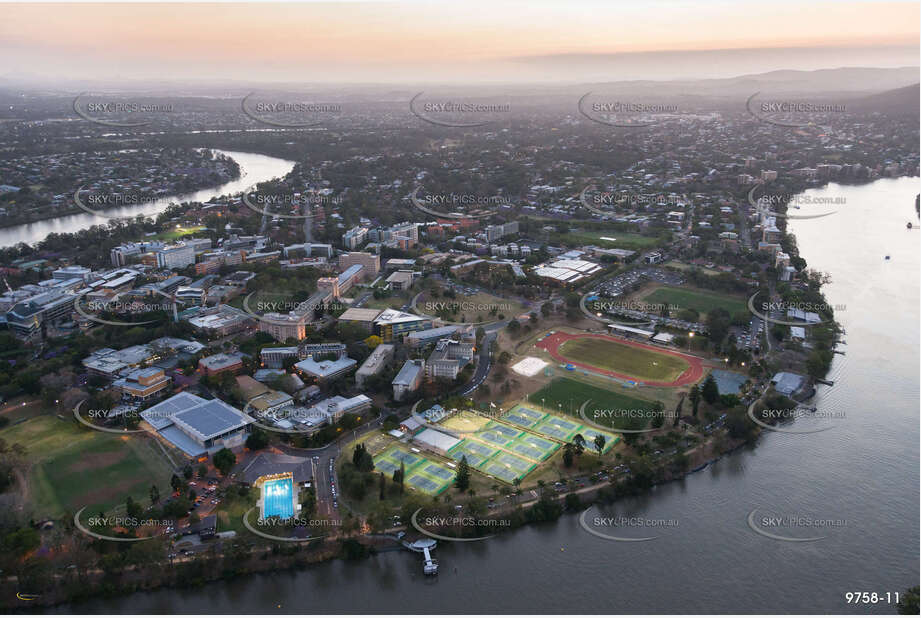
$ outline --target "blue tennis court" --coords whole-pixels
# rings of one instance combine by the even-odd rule
[[[273,517],[277,517],[281,519],[288,519],[294,517],[293,492],[293,483],[291,478],[285,479],[278,479],[265,482],[262,487],[263,497],[263,512],[265,518]]]

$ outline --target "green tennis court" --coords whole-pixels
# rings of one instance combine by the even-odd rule
[[[423,460],[423,463],[417,466],[407,480],[409,486],[427,494],[433,495],[437,495],[441,493],[451,485],[456,474],[454,470],[440,464]]]
[[[512,442],[507,444],[505,448],[526,458],[538,462],[543,461],[551,455],[560,447],[559,443],[536,436],[532,434],[525,434],[516,439]]]
[[[521,435],[523,432],[519,431],[495,421],[491,421],[485,428],[473,434],[479,439],[501,447],[505,445]]]
[[[416,474],[418,475],[412,475],[406,482],[407,485],[412,488],[427,494],[435,494],[440,493],[438,483],[426,477]]]
[[[544,434],[563,441],[571,441],[572,437],[578,432],[582,425],[555,415],[548,414],[543,420],[533,427],[534,431]]]
[[[524,427],[530,428],[540,422],[546,415],[543,413],[518,405],[506,412],[502,417],[505,420]]]
[[[453,481],[456,472],[448,467],[430,460],[421,455],[406,451],[395,445],[390,447],[374,458],[375,470],[390,475],[401,467],[399,463],[403,462],[407,486],[427,494],[437,495],[444,491]]]
[[[605,444],[602,451],[602,454],[606,453],[620,440],[619,436],[606,432],[597,430],[587,426],[583,426],[579,433],[582,435],[586,442],[585,448],[597,453],[594,444],[594,440],[597,435],[603,435],[605,439]]]
[[[536,467],[536,464],[509,453],[501,452],[483,465],[481,470],[508,483],[512,483],[517,478],[522,479]]]
[[[460,461],[462,457],[466,456],[469,465],[476,468],[495,454],[498,450],[498,448],[468,438],[464,440],[459,444],[449,451],[448,455],[456,461]]]

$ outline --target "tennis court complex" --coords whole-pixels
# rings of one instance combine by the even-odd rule
[[[605,443],[602,453],[606,453],[619,441],[620,437],[613,433],[599,430],[580,423],[576,419],[566,418],[548,413],[542,414],[538,411],[522,406],[515,406],[502,417],[510,422],[528,427],[532,431],[566,442],[571,442],[576,435],[581,435],[586,441],[587,448],[594,450],[593,441],[597,435],[604,435]],[[536,440],[529,434],[523,434],[525,446],[511,449],[506,445],[506,450],[513,450],[527,457],[542,461],[557,449],[551,450],[542,457],[535,457],[533,452],[526,447],[532,447],[536,449],[547,449],[538,439],[538,444],[530,444]],[[525,425],[517,420],[522,418],[527,422],[538,419],[530,425]],[[559,444],[549,440],[543,440],[551,444]]]
[[[374,458],[375,469],[387,475],[392,475],[394,471],[399,469],[402,461],[404,467],[405,483],[409,487],[430,495],[438,495],[450,486],[456,474],[454,470],[437,462],[428,459],[420,454],[412,453],[394,445],[385,450]]]

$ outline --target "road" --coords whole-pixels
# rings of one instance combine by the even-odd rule
[[[478,388],[487,378],[490,370],[492,361],[490,352],[493,343],[496,340],[499,328],[491,330],[487,330],[479,347],[479,356],[475,372],[468,384],[460,388],[460,393],[464,395],[468,395]]]
[[[335,471],[335,460],[341,452],[341,443],[350,442],[381,426],[387,413],[383,412],[380,416],[349,432],[344,433],[340,438],[324,447],[311,449],[304,449],[280,444],[276,447],[283,453],[300,457],[311,457],[314,485],[317,503],[316,512],[318,516],[333,519],[339,519],[338,504],[338,494],[340,490]],[[333,484],[335,482],[336,496],[333,495]]]

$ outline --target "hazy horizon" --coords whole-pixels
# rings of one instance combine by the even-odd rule
[[[541,2],[487,3],[477,0],[465,3],[389,2],[278,4],[223,3],[218,11],[206,4],[0,4],[0,51],[9,62],[0,78],[37,81],[136,80],[270,83],[521,83],[724,78],[780,70],[815,70],[847,67],[894,68],[918,66],[919,10],[917,3],[820,3],[807,6],[785,1],[761,5],[716,1],[698,5],[667,1],[630,5],[588,2],[567,8]]]

